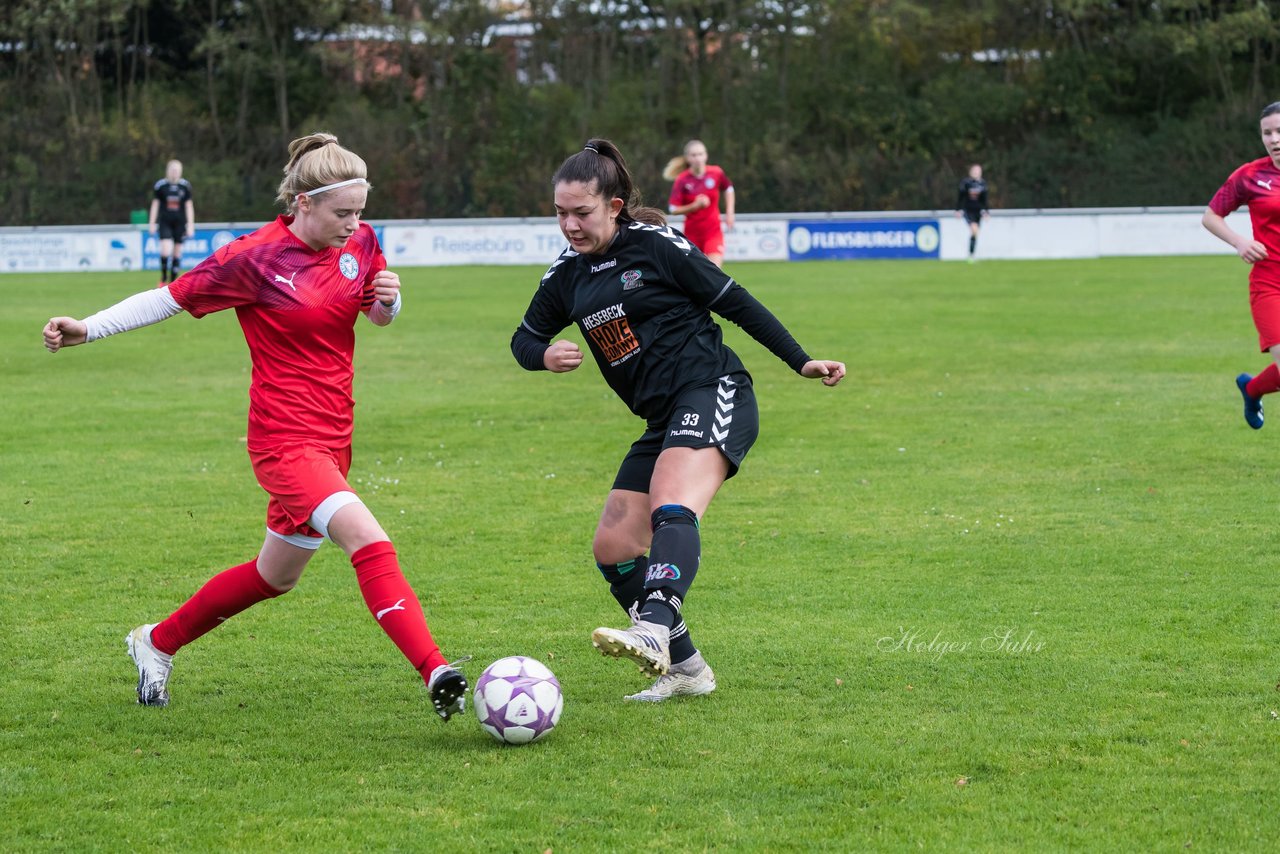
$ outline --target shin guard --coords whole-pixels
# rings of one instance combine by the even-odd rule
[[[679,622],[683,601],[696,575],[700,559],[700,536],[696,514],[690,509],[681,505],[662,505],[651,516],[653,531],[649,563],[645,576],[646,599],[641,611],[641,619],[673,627]]]

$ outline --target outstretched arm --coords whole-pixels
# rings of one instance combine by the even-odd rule
[[[56,353],[59,349],[98,340],[105,337],[156,323],[180,313],[182,309],[173,298],[167,286],[139,293],[82,320],[64,316],[52,317],[43,329],[44,346],[52,353]]]
[[[762,304],[741,286],[732,281],[729,287],[719,300],[713,304],[713,310],[738,325],[801,375],[807,378],[821,378],[826,386],[835,386],[844,376],[846,371],[844,363],[832,360],[812,360],[776,317]]]

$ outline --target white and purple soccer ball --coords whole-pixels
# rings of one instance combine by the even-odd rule
[[[476,682],[473,695],[473,706],[483,729],[496,739],[507,744],[526,744],[542,739],[556,726],[563,708],[563,697],[559,683],[549,668],[535,659],[524,656],[511,656],[495,661],[486,668]]]

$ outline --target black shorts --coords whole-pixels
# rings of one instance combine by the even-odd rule
[[[622,462],[612,488],[647,493],[658,455],[668,447],[717,447],[730,462],[728,477],[734,476],[759,434],[759,412],[749,376],[739,373],[720,378],[716,383],[692,388],[680,394],[666,422],[650,423],[645,433],[635,442]]]
[[[982,217],[982,211],[965,209],[963,212],[963,217],[966,222],[972,224],[980,224]]]
[[[187,224],[186,219],[162,218],[157,219],[157,229],[158,237],[162,240],[172,240],[176,243],[181,243],[185,240]]]

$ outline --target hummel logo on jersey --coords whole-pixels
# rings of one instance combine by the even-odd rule
[[[633,222],[628,227],[634,230],[652,231],[658,233],[665,237],[673,243],[683,251],[688,251],[692,248],[691,244],[669,226],[658,226],[645,223]]]
[[[591,266],[590,271],[592,274],[615,267],[617,264],[617,259],[615,258],[603,263]]]
[[[277,273],[275,276],[275,281],[286,284],[293,290],[296,292],[296,288],[293,283],[293,280],[296,276],[296,271],[287,279]]]
[[[559,266],[569,259],[578,255],[577,252],[567,248],[562,252],[561,256],[554,261],[551,266],[546,272],[539,283],[543,284],[547,281]]]
[[[389,612],[398,610],[402,611],[406,610],[403,605],[405,599],[403,597],[393,605],[376,612],[375,619],[379,621]]]
[[[1270,192],[1272,189],[1271,185],[1275,179],[1271,179],[1265,182],[1259,179],[1255,179],[1257,184],[1263,187]]]

